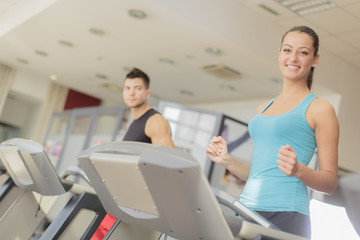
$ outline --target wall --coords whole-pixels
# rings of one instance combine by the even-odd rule
[[[319,66],[315,74],[316,81],[341,95],[341,101],[338,112],[340,127],[339,158],[339,165],[346,169],[353,171],[360,172],[360,164],[358,151],[360,148],[360,124],[358,123],[360,118],[360,113],[359,109],[360,97],[359,91],[360,87],[360,69],[348,64],[334,55],[324,53],[321,54]]]
[[[19,97],[9,96],[6,102],[2,113],[0,119],[0,121],[16,127],[20,128],[19,137],[28,138],[32,138],[34,131],[34,126],[35,126],[40,109],[40,103],[36,104],[35,102],[27,101]]]
[[[0,117],[0,121],[1,121],[20,128],[20,133],[19,137],[31,139],[33,135],[43,99],[44,99],[47,91],[48,86],[48,82],[47,78],[38,74],[32,73],[25,70],[21,70],[17,69],[16,72],[15,78],[9,94],[5,104],[4,109]]]
[[[26,70],[16,69],[16,74],[13,85],[11,88],[11,92],[15,94],[19,94],[27,97],[30,101],[33,100],[41,102],[45,99],[47,92],[48,87],[49,85],[49,81],[47,76],[42,75],[27,71]]]
[[[97,106],[101,105],[101,99],[95,98],[86,94],[70,89],[67,96],[66,103],[65,102],[64,110],[67,110],[77,108],[88,107],[93,106]]]

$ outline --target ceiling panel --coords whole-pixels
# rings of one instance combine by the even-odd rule
[[[358,52],[354,54],[350,54],[343,57],[343,59],[347,62],[356,66],[360,69],[360,52]],[[360,81],[360,78],[359,78],[356,80]]]
[[[351,46],[350,46],[336,36],[328,36],[320,38],[320,55],[322,49],[326,49],[330,52],[334,53],[336,55],[340,56],[342,55],[353,54],[353,53],[358,51],[357,49]]]
[[[286,27],[287,30],[293,26],[297,26],[302,25],[308,26],[314,29],[321,39],[323,36],[327,36],[329,35],[328,31],[327,31],[321,27],[317,24],[308,20],[303,18],[303,17],[298,16],[298,17],[291,18],[286,20],[287,21],[281,21],[283,20],[278,21],[279,24]]]
[[[357,18],[353,16],[344,10],[339,8],[335,8],[337,9],[333,9],[322,12],[304,16],[305,19],[307,19],[312,22],[316,23],[321,27],[326,30],[330,33],[335,34],[356,30],[360,28],[360,19]]]
[[[339,6],[344,6],[355,3],[359,3],[359,0],[331,0],[331,2],[332,2]]]
[[[344,9],[345,10],[352,14],[354,16],[360,18],[360,3],[358,0],[357,3],[348,5],[343,7]]]
[[[337,55],[353,53],[354,49],[337,34],[340,29],[345,30],[352,42],[359,38],[345,27],[352,29],[359,19],[351,15],[349,10],[337,9],[303,17],[298,16],[274,1],[250,0],[189,0],[175,1],[153,0],[107,0],[105,5],[103,1],[93,0],[53,0],[54,4],[39,13],[0,37],[0,62],[35,73],[46,80],[50,74],[58,74],[59,78],[58,83],[99,98],[121,101],[121,94],[110,92],[101,86],[104,82],[121,86],[124,77],[131,67],[138,67],[150,74],[152,93],[160,99],[182,103],[190,103],[261,98],[275,96],[281,88],[281,74],[278,68],[277,57],[281,38],[284,31],[295,25],[308,25],[316,30],[322,43],[321,52],[328,51]],[[243,73],[246,77],[239,80],[229,81],[216,77],[199,70],[201,66],[210,64],[224,64]],[[131,18],[128,14],[128,9],[138,9],[146,12],[147,18],[143,20]],[[204,52],[207,47],[219,48],[222,52],[217,57]],[[106,32],[102,37],[90,33],[89,28],[98,28]],[[264,3],[280,14],[276,16],[258,6]],[[159,62],[160,57],[173,60],[174,65],[164,65]],[[60,39],[72,43],[72,47],[59,44]],[[35,50],[46,52],[48,56],[36,55]],[[8,3],[19,2],[22,0],[4,0]],[[193,92],[189,95],[180,94],[185,91]],[[47,0],[32,0],[40,3]],[[28,61],[22,64],[18,59]]]
[[[360,30],[356,31],[342,34],[339,35],[339,38],[343,40],[343,41],[347,43],[351,46],[356,47],[359,51],[360,49]]]

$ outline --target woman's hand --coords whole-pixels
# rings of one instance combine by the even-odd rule
[[[286,145],[279,148],[279,151],[277,163],[279,164],[279,168],[282,172],[288,176],[297,176],[298,173],[300,168],[300,164],[297,160],[297,157],[294,149],[289,145]]]
[[[226,141],[220,136],[217,136],[213,137],[208,146],[206,150],[206,153],[209,158],[216,163],[217,163],[224,166],[227,165],[228,154],[227,145]]]

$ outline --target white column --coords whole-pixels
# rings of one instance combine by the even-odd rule
[[[57,112],[62,111],[66,102],[67,97],[68,93],[68,88],[57,84],[52,82],[51,82],[48,89],[47,95],[42,104],[42,105],[39,117],[35,131],[33,139],[38,142],[41,143],[43,142],[50,119],[53,113],[53,112]]]
[[[9,92],[13,82],[14,81],[15,71],[13,68],[0,63],[0,115],[1,115]]]

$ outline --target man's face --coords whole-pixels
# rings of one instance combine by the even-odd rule
[[[144,82],[141,78],[133,78],[135,79],[126,78],[124,82],[123,96],[125,104],[130,108],[136,108],[141,106],[145,103],[147,103],[147,101],[150,95],[150,89],[146,89]]]

